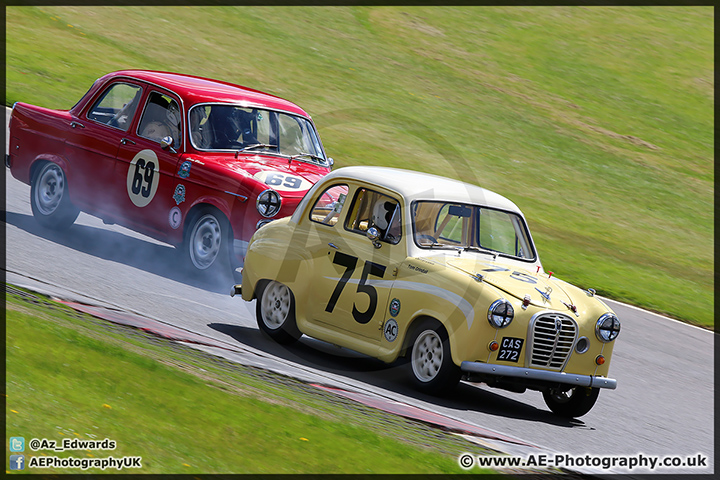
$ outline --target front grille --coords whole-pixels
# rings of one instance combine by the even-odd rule
[[[562,370],[573,348],[577,333],[577,327],[575,323],[570,317],[559,314],[542,314],[536,318],[533,324],[531,333],[532,343],[530,366],[556,370]]]

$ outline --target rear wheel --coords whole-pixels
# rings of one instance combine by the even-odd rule
[[[54,163],[46,162],[40,166],[33,178],[31,185],[31,207],[33,215],[42,226],[56,230],[65,229],[72,225],[79,214],[79,209],[72,204],[69,198],[66,177],[61,167]]]
[[[409,365],[412,380],[416,388],[423,392],[435,395],[446,393],[454,388],[460,380],[461,374],[459,367],[454,364],[452,360],[449,341],[446,330],[439,322],[426,320],[417,329],[412,342]]]
[[[261,287],[257,295],[256,308],[256,317],[259,328],[280,344],[292,344],[300,338],[301,333],[296,326],[294,297],[289,288],[283,284],[275,281],[271,281]]]
[[[573,418],[582,416],[589,412],[595,404],[599,394],[599,388],[576,387],[565,391],[553,390],[547,390],[542,393],[546,404],[554,414],[567,418]]]

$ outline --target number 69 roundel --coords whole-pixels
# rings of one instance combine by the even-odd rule
[[[366,261],[364,264],[360,281],[357,288],[357,293],[365,293],[369,298],[369,304],[368,308],[364,313],[358,310],[355,303],[353,303],[353,317],[359,324],[367,324],[372,318],[377,308],[377,291],[373,286],[365,284],[369,275],[376,276],[382,278],[387,267],[373,262]],[[357,266],[358,258],[350,255],[339,252],[336,252],[332,263],[345,267],[345,269],[335,288],[324,311],[331,313],[334,309],[338,299]]]
[[[134,205],[141,208],[147,206],[153,199],[158,187],[159,180],[158,161],[156,153],[152,150],[146,149],[137,153],[130,164],[127,175],[127,191],[130,198]]]

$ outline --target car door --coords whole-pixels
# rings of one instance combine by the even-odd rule
[[[142,106],[136,129],[121,138],[117,158],[115,177],[119,188],[123,193],[120,204],[126,224],[137,230],[162,238],[166,236],[173,221],[173,208],[185,202],[187,185],[182,177],[177,177],[183,134],[182,106],[177,97],[165,91],[151,90],[147,96]],[[167,136],[172,138],[171,148],[162,149],[161,140]]]
[[[87,109],[76,116],[72,115],[65,143],[65,156],[72,167],[72,187],[74,197],[83,208],[106,218],[112,218],[116,212],[119,192],[113,186],[115,182],[115,163],[121,139],[126,136],[135,118],[135,112],[143,92],[142,85],[124,79],[112,82],[100,92]]]
[[[401,205],[398,196],[363,187],[359,187],[352,192],[353,199],[344,217],[342,228],[335,232],[335,242],[329,234],[320,238],[331,239],[328,243],[318,245],[319,254],[312,255],[314,263],[312,277],[314,300],[310,302],[309,309],[314,321],[321,322],[331,329],[344,332],[350,336],[350,342],[346,346],[368,353],[368,344],[379,344],[383,334],[382,329],[385,318],[392,286],[399,266],[406,257],[406,248],[402,234],[401,215]],[[374,227],[378,232],[378,238],[374,241],[368,238],[368,231]]]

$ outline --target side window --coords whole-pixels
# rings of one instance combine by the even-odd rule
[[[179,148],[182,130],[180,109],[177,102],[172,98],[158,92],[152,92],[148,97],[138,129],[138,135],[158,142],[163,138],[167,136],[172,137],[174,148]]]
[[[396,200],[386,195],[366,189],[360,188],[356,192],[351,209],[346,221],[345,228],[354,232],[365,235],[370,226],[378,229],[380,236],[380,240],[394,244],[399,242],[402,234],[401,221],[401,212],[399,204]]]
[[[333,226],[336,224],[348,193],[348,186],[343,184],[330,187],[323,192],[315,203],[310,214],[310,219],[315,222],[321,223],[326,225]]]
[[[89,119],[127,131],[132,121],[142,93],[142,88],[136,85],[124,83],[116,83],[109,87],[102,96],[89,111],[87,115]]]

